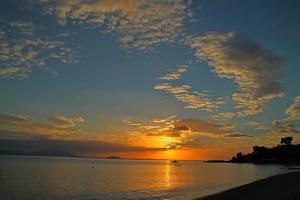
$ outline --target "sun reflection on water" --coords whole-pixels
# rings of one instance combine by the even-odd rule
[[[171,166],[172,168],[170,161],[166,161],[165,168],[165,178],[166,188],[170,188],[171,184],[171,169],[172,171]]]

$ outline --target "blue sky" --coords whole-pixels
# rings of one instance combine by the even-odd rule
[[[38,1],[14,0],[1,2],[0,11],[0,39],[1,43],[0,62],[0,89],[1,93],[0,106],[2,138],[21,139],[37,136],[49,139],[93,140],[131,146],[136,146],[135,141],[141,139],[143,147],[160,149],[171,144],[177,148],[189,149],[216,148],[220,143],[225,146],[234,143],[237,149],[249,147],[256,142],[263,145],[274,145],[281,136],[294,135],[295,141],[299,141],[300,98],[299,59],[300,46],[298,21],[300,5],[298,1],[269,0],[261,1],[234,0],[230,1],[205,0],[195,1],[153,1],[118,0]],[[17,121],[21,119],[29,120],[20,125]],[[176,130],[179,123],[184,130]],[[13,134],[21,131],[25,134]]]

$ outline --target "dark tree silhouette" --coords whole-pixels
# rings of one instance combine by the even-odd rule
[[[290,145],[291,145],[293,138],[294,137],[283,137],[285,138],[281,138],[281,144]]]
[[[292,145],[292,143],[293,137],[289,136],[291,137],[287,137],[281,138],[280,145],[274,147],[254,146],[253,147],[253,152],[246,154],[244,154],[240,152],[235,155],[237,156],[232,157],[231,162],[238,163],[259,163],[263,164],[274,163],[299,164],[300,162],[300,144],[296,145]]]
[[[266,152],[267,150],[267,148],[263,146],[253,146],[253,153],[258,154],[262,154]]]

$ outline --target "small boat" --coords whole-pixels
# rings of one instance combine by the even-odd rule
[[[181,166],[181,165],[177,160],[173,160],[172,163],[174,166]]]

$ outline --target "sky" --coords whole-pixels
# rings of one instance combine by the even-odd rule
[[[83,156],[120,156],[125,158],[152,159],[183,159],[187,160],[220,159],[229,159],[237,152],[250,152],[253,145],[278,146],[281,137],[293,136],[293,143],[300,143],[300,61],[299,16],[300,2],[295,0],[229,0],[69,0],[5,0],[0,3],[0,151],[30,152],[47,151],[67,152]]]

